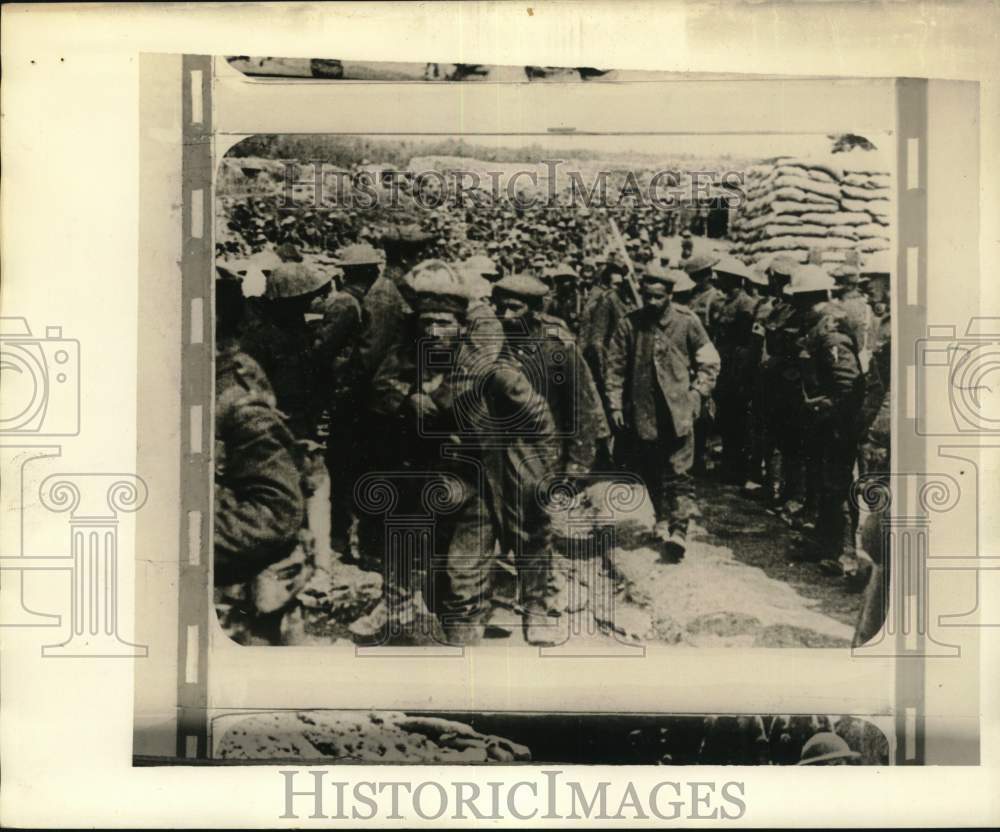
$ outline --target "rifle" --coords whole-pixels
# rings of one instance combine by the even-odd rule
[[[612,238],[627,267],[626,282],[631,291],[633,302],[638,308],[642,305],[637,282],[632,262],[628,254],[621,234],[614,219],[610,216],[608,220]]]

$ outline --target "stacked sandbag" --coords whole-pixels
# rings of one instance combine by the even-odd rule
[[[732,253],[750,263],[767,256],[785,255],[804,263],[812,249],[820,249],[824,263],[840,264],[889,247],[890,193],[890,175],[861,159],[809,160],[790,157],[777,157],[750,168],[744,181],[745,198],[732,217],[730,231],[734,244]]]

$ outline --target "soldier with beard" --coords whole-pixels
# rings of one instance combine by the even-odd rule
[[[413,271],[411,285],[416,313],[416,339],[400,341],[380,368],[373,383],[373,410],[395,457],[395,469],[430,478],[449,498],[435,524],[436,551],[419,553],[430,561],[420,564],[387,563],[387,589],[389,614],[404,615],[392,622],[405,628],[410,621],[406,615],[420,590],[433,604],[449,643],[475,644],[482,638],[488,605],[495,541],[517,558],[524,599],[526,640],[533,644],[555,644],[562,640],[558,633],[559,611],[546,609],[551,578],[550,522],[544,508],[529,499],[553,468],[553,423],[546,401],[533,389],[516,362],[504,357],[487,365],[478,364],[472,376],[461,361],[468,297],[450,266],[440,261],[426,261]],[[403,482],[403,513],[419,513],[420,494]],[[403,556],[393,548],[388,557]]]
[[[690,474],[694,456],[694,419],[712,393],[719,370],[719,356],[697,316],[686,307],[672,304],[672,288],[681,276],[675,271],[653,271],[645,276],[642,286],[643,307],[628,314],[617,329],[608,354],[607,396],[619,442],[623,443],[632,468],[644,481],[652,499],[656,520],[656,535],[663,545],[665,557],[676,560],[684,556],[689,519],[698,513]]]

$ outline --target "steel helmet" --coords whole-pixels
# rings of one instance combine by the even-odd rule
[[[814,735],[803,746],[798,765],[813,765],[826,763],[833,760],[842,759],[855,760],[861,757],[859,753],[851,750],[845,740],[835,733],[822,732]]]
[[[720,258],[714,267],[717,274],[724,274],[741,278],[747,280],[751,280],[751,273],[744,263],[735,257],[727,255]]]
[[[323,275],[302,263],[289,262],[278,265],[268,273],[264,297],[271,300],[293,298],[303,296],[314,292],[331,283],[331,278]]]
[[[790,282],[785,290],[786,294],[792,295],[819,292],[828,292],[835,289],[835,281],[822,267],[812,264],[806,264],[797,267],[792,273]]]
[[[354,243],[346,246],[339,251],[338,264],[342,268],[346,268],[357,266],[380,265],[382,261],[378,251],[372,246],[366,243]]]

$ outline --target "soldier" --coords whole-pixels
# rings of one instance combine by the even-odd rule
[[[688,254],[683,260],[683,269],[695,283],[695,288],[690,293],[686,306],[697,315],[709,337],[715,337],[715,329],[718,312],[723,299],[722,293],[714,286],[714,276],[713,267],[719,260],[718,254],[710,253]],[[703,403],[703,410],[696,418],[694,432],[694,456],[693,473],[697,476],[706,474],[707,469],[706,456],[708,437],[715,415],[715,401],[708,397]]]
[[[289,417],[289,425],[296,438],[313,440],[317,437],[323,402],[320,393],[322,385],[315,353],[315,337],[305,318],[314,300],[330,292],[332,281],[304,264],[291,262],[278,265],[268,274],[264,296],[255,305],[256,321],[247,327],[242,339],[243,349],[260,364],[273,386],[278,405]]]
[[[870,333],[875,324],[873,313],[867,299],[859,287],[859,274],[852,265],[844,264],[834,274],[836,285],[834,295],[844,314],[843,316],[846,332],[853,340],[859,355],[862,371],[866,373],[871,355],[869,347]]]
[[[227,635],[239,644],[277,644],[294,641],[295,596],[309,577],[309,562],[299,536],[305,509],[294,442],[283,415],[277,410],[273,392],[260,366],[239,348],[238,335],[243,316],[243,300],[239,282],[224,274],[216,283],[217,332],[216,336],[215,397],[214,600],[220,624]]]
[[[724,299],[719,309],[713,341],[720,353],[721,369],[715,395],[718,408],[718,423],[722,439],[723,478],[725,482],[742,485],[746,482],[749,445],[749,412],[753,389],[754,358],[753,341],[753,329],[755,301],[748,291],[751,273],[743,263],[733,257],[728,256],[719,260],[714,269]]]
[[[828,568],[839,568],[844,575],[853,575],[858,569],[854,538],[857,526],[857,513],[849,498],[859,440],[859,422],[864,380],[856,345],[839,309],[828,302],[835,282],[820,266],[806,265],[794,270],[788,289],[800,323],[800,362],[802,369],[802,401],[807,420],[807,430],[810,467],[818,477],[816,498],[818,554]]]
[[[703,402],[711,396],[719,369],[719,356],[696,315],[685,307],[671,304],[672,287],[681,276],[676,271],[647,274],[642,285],[643,307],[628,314],[616,330],[608,355],[607,396],[618,438],[626,441],[634,467],[646,483],[657,519],[655,533],[664,546],[664,555],[677,560],[685,553],[689,519],[697,513],[690,473],[693,460],[695,415],[701,412]]]
[[[382,259],[370,244],[360,243],[346,246],[340,253],[339,262],[342,273],[340,290],[327,301],[318,337],[319,354],[323,364],[331,370],[329,399],[330,427],[326,452],[326,465],[332,476],[333,486],[331,498],[331,547],[338,558],[349,552],[354,510],[353,490],[356,479],[368,468],[364,454],[367,445],[362,441],[362,381],[357,350],[366,324],[363,303],[366,295],[379,276]]]
[[[579,331],[579,327],[581,311],[581,302],[577,284],[578,279],[575,270],[565,261],[551,271],[554,282],[554,295],[552,303],[548,311],[552,316],[561,320],[574,335]]]
[[[685,227],[680,234],[681,240],[681,260],[680,262],[682,266],[693,256],[694,244],[691,231]]]
[[[762,493],[763,483],[767,481],[764,471],[766,444],[766,419],[765,412],[766,394],[764,368],[766,357],[765,340],[767,320],[773,310],[775,299],[765,263],[758,263],[750,272],[750,281],[758,294],[754,301],[748,361],[751,383],[748,466],[746,480],[743,486],[743,493],[752,496]]]
[[[800,265],[790,258],[778,255],[767,266],[769,292],[774,298],[770,312],[764,321],[764,359],[761,371],[763,389],[761,409],[765,425],[764,457],[766,498],[776,509],[779,505],[788,523],[801,512],[804,497],[803,418],[801,411],[801,381],[798,357],[798,329],[794,320],[795,310],[785,292],[792,272]]]
[[[596,387],[586,363],[578,351],[572,335],[561,321],[540,311],[547,288],[528,274],[506,276],[494,286],[493,298],[506,336],[505,354],[519,363],[534,388],[549,404],[560,440],[557,456],[558,470],[571,480],[579,480],[590,473],[595,460],[597,442],[608,434]]]
[[[384,420],[386,440],[396,439],[397,463],[405,470],[436,475],[448,500],[436,524],[437,559],[444,558],[444,568],[433,570],[431,596],[449,642],[473,645],[483,637],[495,539],[505,551],[514,551],[522,568],[526,639],[533,644],[556,644],[544,598],[550,578],[549,517],[535,501],[521,498],[533,493],[551,469],[553,429],[549,408],[514,363],[504,359],[482,368],[471,380],[460,368],[459,353],[468,299],[450,267],[439,261],[426,261],[413,278],[413,294],[417,315],[417,335],[422,344],[400,342],[385,360],[373,383],[373,413]],[[387,575],[399,577],[387,583],[387,591],[396,596],[389,606],[398,609],[418,588],[409,581],[414,572],[389,563]],[[498,427],[517,422],[520,431],[498,433]],[[435,353],[435,361],[422,361],[417,350]],[[452,362],[440,360],[449,352]]]
[[[801,757],[797,765],[856,765],[861,754],[851,750],[844,739],[834,733],[824,732],[816,734],[807,741],[802,748]]]

